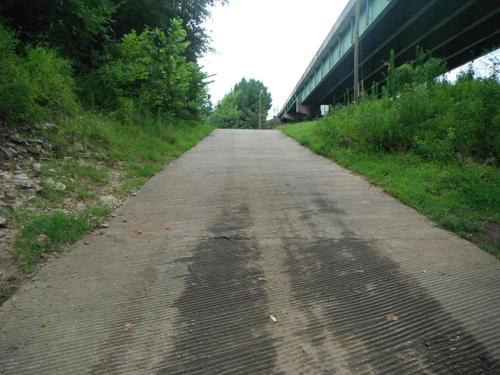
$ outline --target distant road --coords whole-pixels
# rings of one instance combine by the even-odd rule
[[[278,131],[219,130],[165,168],[119,210],[106,228],[87,237],[49,264],[0,309],[0,374],[357,374],[500,374],[500,262],[471,244],[437,227],[430,221],[352,173],[302,147]]]

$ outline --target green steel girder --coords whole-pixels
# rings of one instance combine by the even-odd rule
[[[499,0],[362,0],[361,25],[361,62],[362,78],[368,87],[373,82],[379,83],[385,81],[385,64],[392,49],[396,52],[396,64],[404,63],[414,58],[417,45],[448,61],[450,69],[465,63],[500,45],[500,9]],[[354,0],[351,0],[287,101],[280,114],[294,112],[298,103],[311,104],[330,104],[341,101],[347,90],[351,90],[353,73],[353,10]]]

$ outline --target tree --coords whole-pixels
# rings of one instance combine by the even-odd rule
[[[264,124],[272,104],[272,98],[266,86],[260,81],[253,79],[248,80],[244,78],[236,84],[231,92],[227,94],[216,107],[211,117],[211,121],[217,126],[223,128],[258,128],[259,122],[259,96],[261,105],[261,123]]]
[[[96,52],[102,51],[104,44],[109,38],[109,33],[116,7],[111,0],[39,0],[35,1],[29,0],[5,0],[0,3],[0,14],[5,24],[15,31],[22,41],[26,43],[42,43],[58,49],[64,56],[74,61],[78,70],[85,70],[92,66],[96,57]]]
[[[86,77],[87,84],[90,88],[99,87],[99,90],[87,90],[93,103],[103,109],[122,109],[124,105],[129,108],[133,105],[141,112],[164,113],[175,116],[190,116],[198,114],[202,110],[206,93],[203,81],[204,77],[197,64],[188,60],[184,54],[190,43],[186,39],[186,32],[182,25],[180,20],[173,19],[167,33],[157,28],[151,29],[146,29],[140,33],[134,31],[125,35],[116,47],[111,59]]]
[[[204,26],[204,22],[210,14],[209,8],[217,3],[227,4],[228,0],[113,0],[117,7],[114,28],[114,36],[117,40],[133,29],[139,32],[143,30],[147,27],[152,28],[163,28],[168,23],[170,19],[177,18],[182,20],[187,33],[187,39],[190,43],[187,52],[187,57],[193,62],[204,53],[208,51],[208,46],[209,38],[206,33]]]
[[[185,52],[186,57],[194,63],[208,48],[209,39],[204,28],[204,22],[210,13],[208,8],[217,3],[225,3],[229,0],[35,0],[1,0],[0,5],[0,21],[15,31],[21,40],[26,43],[44,43],[59,50],[63,56],[74,61],[79,72],[86,72],[101,65],[105,61],[108,48],[119,41],[127,34],[134,30],[139,33],[147,29],[157,28],[166,32],[172,19],[180,19],[187,32],[187,40],[190,42]]]
[[[210,118],[215,125],[220,128],[240,128],[242,124],[242,112],[237,108],[236,103],[236,96],[233,91],[225,96],[217,106]]]

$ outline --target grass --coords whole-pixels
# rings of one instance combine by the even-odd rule
[[[61,247],[74,242],[90,231],[97,225],[102,222],[102,218],[110,213],[110,208],[106,207],[95,207],[78,214],[71,214],[63,212],[45,213],[40,212],[34,215],[29,215],[25,212],[18,214],[17,218],[21,226],[21,230],[16,240],[13,254],[20,270],[24,274],[33,272],[38,261],[50,254],[59,251]]]
[[[117,126],[113,124],[105,128],[105,136],[109,144],[109,158],[114,161],[122,161],[125,178],[116,191],[120,194],[126,194],[136,190],[149,178],[161,170],[168,161],[175,158],[193,146],[213,130],[212,126],[202,122],[188,121],[173,123],[165,123],[157,119],[143,119],[138,127],[134,124]],[[127,147],[123,147],[126,143]]]
[[[481,164],[471,160],[453,161],[439,161],[425,159],[410,152],[390,153],[364,151],[358,148],[348,148],[335,145],[329,138],[324,136],[325,123],[320,121],[282,127],[283,132],[317,153],[333,159],[341,165],[367,177],[369,181],[381,187],[387,192],[426,215],[439,224],[465,238],[470,239],[484,228],[486,222],[500,223],[500,172],[498,166]],[[500,244],[497,242],[484,245],[484,249],[500,258]]]
[[[93,229],[111,212],[110,208],[99,206],[98,196],[104,191],[112,192],[116,195],[125,196],[141,187],[145,181],[163,168],[166,163],[193,146],[212,131],[212,127],[202,121],[170,121],[166,119],[149,117],[132,119],[125,123],[110,116],[87,113],[82,116],[62,119],[58,122],[56,128],[42,131],[37,135],[51,144],[52,156],[42,163],[41,183],[45,192],[42,197],[37,197],[32,203],[34,210],[18,209],[13,213],[11,218],[19,231],[14,245],[13,254],[21,276],[34,271],[38,262],[43,260],[49,254],[58,252],[66,245],[74,242]],[[85,203],[87,208],[81,212],[65,212],[67,201]],[[62,182],[65,186],[63,191],[55,188],[55,182]],[[119,176],[118,181],[111,181],[110,175],[117,172]]]

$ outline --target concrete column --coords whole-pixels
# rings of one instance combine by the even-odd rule
[[[296,112],[309,116],[314,117],[316,117],[320,115],[320,105],[314,104],[307,104],[297,103],[296,110]]]
[[[294,122],[300,121],[300,116],[298,113],[288,112],[282,116],[283,118],[284,119],[289,121]]]

